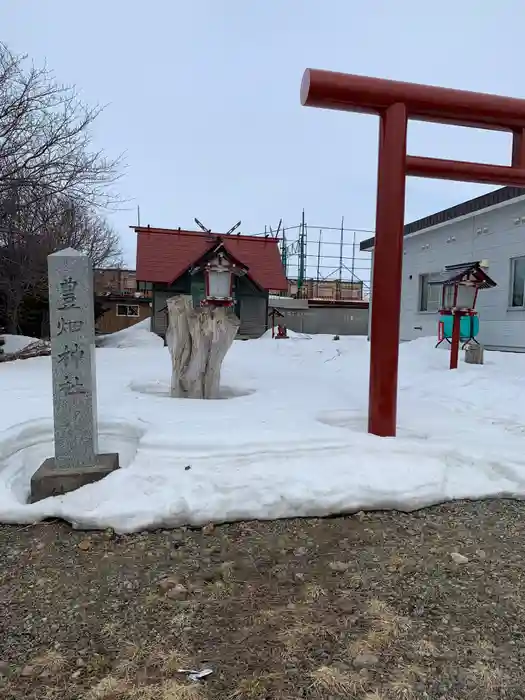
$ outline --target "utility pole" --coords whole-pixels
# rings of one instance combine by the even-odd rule
[[[288,278],[288,255],[286,237],[286,229],[283,223],[282,233],[281,250],[281,257],[284,270],[286,278]]]
[[[353,293],[356,276],[355,275],[355,255],[356,237],[356,233],[354,230],[353,234],[352,253],[351,276],[352,274],[352,291]],[[361,285],[359,294],[359,298],[362,299],[363,295],[363,285],[361,281]]]
[[[298,295],[304,283],[306,272],[306,236],[305,213],[303,208],[299,237],[299,254],[298,277],[297,289]]]
[[[318,250],[317,259],[316,282],[316,296],[319,297],[319,289],[320,269],[321,249],[322,233],[322,229],[320,229],[319,233]]]
[[[342,281],[343,259],[343,254],[344,232],[344,215],[341,220],[340,239],[339,262],[339,274],[338,281],[337,298],[342,299]]]

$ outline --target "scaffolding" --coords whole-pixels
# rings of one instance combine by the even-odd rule
[[[279,243],[283,265],[289,282],[289,295],[303,298],[328,298],[340,300],[357,300],[370,299],[370,271],[371,263],[370,254],[360,251],[359,242],[374,235],[374,231],[345,227],[343,216],[339,227],[307,225],[304,209],[299,224],[292,226],[284,226],[281,219],[276,229],[266,226],[263,235],[280,238]]]

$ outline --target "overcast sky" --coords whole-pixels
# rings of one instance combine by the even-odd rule
[[[140,204],[142,224],[165,227],[194,227],[194,216],[216,231],[225,231],[241,218],[243,233],[257,232],[283,219],[286,225],[298,224],[303,206],[310,226],[338,226],[344,214],[346,227],[374,229],[378,123],[375,117],[302,108],[298,96],[303,69],[310,67],[525,97],[523,45],[525,10],[524,0],[439,0],[183,0],[89,0],[0,0],[0,37],[13,51],[28,53],[37,64],[46,61],[61,82],[76,84],[86,102],[108,104],[96,125],[96,143],[113,156],[124,152],[127,165],[120,192],[130,203],[110,217],[123,239],[128,265],[134,266],[135,240],[128,227],[136,222],[136,204]],[[503,163],[508,162],[510,138],[503,134],[416,123],[409,128],[409,150],[414,154]],[[406,221],[413,220],[487,191],[487,187],[410,178],[407,190]]]

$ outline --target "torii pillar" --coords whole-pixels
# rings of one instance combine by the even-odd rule
[[[378,115],[380,119],[378,174],[371,321],[368,432],[379,436],[392,437],[396,434],[397,392],[404,221],[405,180],[406,175],[491,184],[525,187],[525,100],[487,94],[387,80],[320,70],[306,69],[301,86],[301,104],[307,106]],[[511,132],[513,136],[512,159],[510,166],[491,165],[412,156],[406,154],[407,123],[409,119]]]

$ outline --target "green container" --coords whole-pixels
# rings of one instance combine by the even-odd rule
[[[460,340],[465,341],[471,338],[475,338],[479,332],[479,318],[476,314],[475,316],[462,316],[460,320]],[[443,333],[444,337],[449,339],[452,337],[453,327],[453,315],[441,315],[440,320],[443,324]]]

